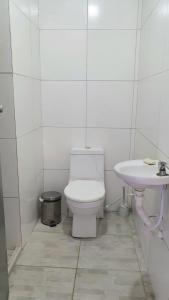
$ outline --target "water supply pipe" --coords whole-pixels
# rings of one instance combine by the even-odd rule
[[[160,196],[161,194],[160,201],[160,213],[157,222],[154,224],[153,225],[150,219],[147,215],[143,207],[144,191],[145,190],[135,190],[135,196],[136,206],[136,210],[138,214],[144,223],[147,229],[147,230],[151,232],[156,230],[160,225],[163,219],[164,211],[164,192],[166,188],[165,186],[162,186],[160,190]]]

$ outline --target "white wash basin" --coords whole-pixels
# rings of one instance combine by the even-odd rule
[[[142,220],[145,226],[146,230],[150,232],[155,231],[158,229],[163,219],[164,211],[164,200],[166,187],[169,183],[169,176],[165,170],[169,168],[165,162],[155,161],[155,164],[153,165],[146,164],[143,160],[130,160],[132,161],[127,161],[119,163],[115,165],[114,170],[118,177],[119,177],[126,183],[134,188],[135,204],[136,210],[139,216]],[[143,203],[144,199],[144,190],[147,188],[155,188],[153,187],[160,188],[161,194],[161,199],[160,211],[158,219],[156,223],[154,224],[145,211]],[[160,176],[156,175],[160,172]],[[161,239],[161,231],[159,236]]]
[[[151,165],[145,164],[143,160],[132,160],[130,161],[126,161],[119,163],[115,165],[114,170],[118,177],[119,177],[126,183],[136,189],[140,189],[138,188],[144,189],[148,187],[150,188],[153,187],[157,187],[169,184],[169,176],[159,176],[157,175],[158,171],[158,162],[157,160],[155,165]]]

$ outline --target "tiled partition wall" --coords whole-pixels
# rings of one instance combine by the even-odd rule
[[[169,0],[148,0],[143,0],[143,7],[142,23],[141,38],[140,61],[138,99],[137,120],[137,126],[135,142],[135,158],[149,157],[164,160],[169,162]],[[145,235],[142,222],[136,216],[136,221],[139,234],[150,273],[157,300],[169,300],[169,193],[167,190],[165,202],[165,216],[162,225],[164,240],[160,240],[156,235]],[[160,197],[159,192],[150,190],[146,193],[145,208],[150,215],[157,215],[159,212]]]
[[[39,41],[38,12],[38,0],[32,0],[26,1],[14,0],[10,2],[10,16],[11,28],[12,50],[13,75],[14,95],[16,128],[17,146],[18,163],[19,183],[19,191],[20,205],[21,221],[22,241],[23,245],[32,231],[38,217],[37,200],[39,194],[43,189],[43,166],[42,143],[41,120],[41,100],[40,77],[40,64]]]
[[[56,189],[62,192],[68,181],[69,167],[69,153],[72,147],[101,146],[105,148],[105,174],[107,202],[115,201],[122,195],[121,184],[112,171],[114,164],[120,161],[129,159],[131,152],[131,139],[134,116],[134,91],[136,75],[137,33],[139,4],[137,0],[64,0],[39,0],[40,7],[39,24],[40,23],[42,95],[44,141],[44,185],[46,190]],[[115,205],[109,209],[117,209]]]
[[[8,2],[7,0],[1,0],[0,3],[0,102],[3,106],[3,112],[0,116],[0,158],[2,169],[2,177],[3,189],[6,233],[7,245],[8,249],[11,249],[20,246],[20,225],[19,206],[18,183],[17,164],[16,141],[15,121],[14,114],[13,88],[12,71],[11,47],[10,32],[9,11]]]

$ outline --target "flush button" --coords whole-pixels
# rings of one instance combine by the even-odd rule
[[[3,111],[3,107],[4,106],[0,105],[0,113],[4,112]]]

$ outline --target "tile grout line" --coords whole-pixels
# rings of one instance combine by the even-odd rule
[[[104,233],[104,236],[115,236],[126,237],[130,237],[131,239],[132,235],[133,234],[129,235],[131,234],[125,234],[111,233],[113,234],[109,233]],[[38,233],[51,234],[57,234],[55,235],[59,234],[62,234],[62,232],[50,232],[37,230],[35,231],[34,232],[34,233]],[[116,214],[116,211],[115,212]]]
[[[134,81],[134,80],[135,79],[87,79],[88,82],[106,82],[104,81],[111,82],[127,82],[129,83]],[[75,81],[80,82],[86,82],[86,81],[85,77],[84,79],[49,79],[41,78],[41,81],[46,82],[77,82]],[[29,77],[27,78],[37,79],[23,74],[18,74],[20,73],[14,75]],[[139,80],[135,80],[136,81],[137,81]],[[38,78],[37,80],[39,80]]]
[[[89,28],[86,30],[91,31],[135,31],[138,29],[136,28]],[[47,29],[43,28],[40,28],[41,31],[84,31],[87,29],[85,28],[52,28],[54,29],[48,28],[50,29],[46,28]]]
[[[40,268],[44,269],[42,268],[51,269],[59,269],[72,270],[76,270],[76,266],[75,268],[71,267],[67,267],[55,266],[38,265],[33,265],[19,264],[14,265],[17,267],[20,267],[33,268],[31,269],[36,268]]]
[[[143,288],[146,298],[149,296],[146,291],[145,282],[144,284],[143,275],[143,270],[142,272],[139,259],[136,249],[135,242],[133,236],[133,234],[131,234],[132,239],[133,244],[135,253],[136,255],[138,266],[138,270],[139,270],[138,272],[140,275]],[[130,222],[129,221],[130,230],[131,228],[131,233],[132,233],[133,230]],[[132,218],[133,223],[134,223],[134,219]],[[136,233],[137,235],[137,230]],[[135,227],[135,224],[134,225]],[[135,229],[136,231],[136,228]]]
[[[86,31],[86,60],[85,62],[86,66],[85,64],[86,69],[85,78],[85,91],[86,95],[84,96],[86,96],[85,103],[85,134],[84,141],[85,147],[89,146],[87,144],[87,136],[88,132],[87,128],[88,122],[88,80],[87,82],[88,78],[88,51],[89,37],[88,32],[89,34],[88,29],[88,0],[87,0],[86,4],[87,14]]]
[[[82,267],[75,268],[71,267],[65,267],[57,266],[59,267],[49,266],[44,266],[40,265],[42,266],[36,265],[37,266],[30,265],[16,264],[15,267],[23,267],[35,269],[33,268],[38,268],[55,269],[72,270],[93,270],[100,271],[107,270],[117,272],[126,272],[131,273],[131,272],[135,274],[139,274],[142,273],[138,270],[134,270],[130,271],[129,269],[120,269],[114,268],[112,269],[92,268],[93,269]]]
[[[78,266],[80,254],[81,244],[81,239],[80,241],[79,248],[77,260],[76,270],[75,273],[74,282],[72,294],[72,300],[73,300],[74,297],[75,287],[77,276]]]

